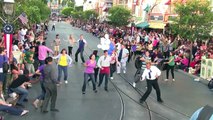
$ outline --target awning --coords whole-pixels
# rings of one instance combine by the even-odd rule
[[[149,28],[158,29],[164,29],[164,28],[166,24],[161,22],[149,22]]]
[[[149,24],[148,22],[143,22],[136,24],[136,27],[141,28],[146,28],[150,25]]]

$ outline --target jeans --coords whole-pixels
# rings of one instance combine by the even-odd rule
[[[96,86],[95,82],[94,73],[84,73],[84,82],[82,88],[82,92],[85,92],[86,88],[86,84],[89,77],[91,81],[92,81],[93,89],[94,90],[96,90]]]
[[[21,109],[10,106],[2,105],[0,105],[0,111],[3,111],[9,113],[13,115],[19,115],[17,116],[22,115],[20,114],[24,111]]]
[[[82,50],[78,48],[78,49],[75,54],[75,62],[78,62],[78,55],[80,52],[81,59],[83,63],[85,62],[84,58],[83,53],[84,50]]]
[[[45,60],[39,60],[40,66],[45,64]]]
[[[143,96],[142,96],[141,100],[144,101],[145,101],[151,92],[152,91],[152,87],[156,90],[157,98],[158,101],[161,100],[161,95],[160,90],[157,79],[155,80],[146,80],[147,82],[147,90]]]
[[[37,99],[42,100],[44,100],[45,95],[46,91],[44,86],[44,82],[42,81],[40,81],[41,91],[42,89],[41,93],[37,98]]]
[[[25,90],[27,89],[20,87],[16,87],[18,88],[11,88],[12,91],[18,94],[19,94],[20,98],[19,96],[19,99],[17,103],[22,104],[23,104],[24,99],[26,99],[28,95],[28,90]]]
[[[64,66],[58,65],[58,81],[60,82],[61,77],[62,73],[63,70],[64,76],[64,81],[67,81],[68,71],[68,66]]]

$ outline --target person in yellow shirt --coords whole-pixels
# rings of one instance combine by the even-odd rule
[[[60,81],[62,73],[62,70],[64,74],[64,78],[65,84],[68,84],[67,78],[68,76],[68,66],[70,66],[72,62],[72,58],[67,54],[67,50],[66,49],[62,49],[61,53],[57,56],[52,58],[57,59],[58,59],[58,64],[57,62],[58,66],[58,80],[57,78],[58,82],[58,86],[61,82]]]

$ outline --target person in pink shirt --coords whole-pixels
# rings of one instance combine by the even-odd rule
[[[188,57],[187,59],[186,56],[183,56],[183,59],[181,61],[181,68],[184,70],[187,66],[188,68],[189,61]]]
[[[45,42],[43,42],[42,45],[39,45],[38,50],[38,57],[40,65],[41,65],[45,64],[45,60],[49,51],[50,52],[53,54],[55,53],[49,48],[45,46]]]
[[[96,55],[92,54],[89,56],[89,60],[86,61],[86,63],[84,63],[85,68],[84,73],[84,82],[82,88],[82,94],[85,94],[86,86],[86,84],[89,78],[91,79],[93,86],[93,90],[96,94],[97,93],[95,81],[94,72],[94,68],[96,67],[96,63],[95,56]]]
[[[152,49],[157,49],[158,45],[157,47],[159,41],[158,41],[156,37],[154,37],[153,43],[152,43],[154,48]]]

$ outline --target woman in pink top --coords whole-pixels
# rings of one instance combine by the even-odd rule
[[[94,73],[94,69],[96,66],[96,64],[95,55],[93,54],[89,56],[89,60],[87,60],[84,64],[85,68],[86,67],[84,71],[84,81],[82,89],[82,94],[85,94],[86,86],[86,84],[89,78],[91,79],[93,85],[93,89],[95,93],[97,93],[95,81]]]
[[[181,67],[183,70],[187,67],[188,67],[189,62],[188,57],[187,59],[185,55],[181,61]]]

